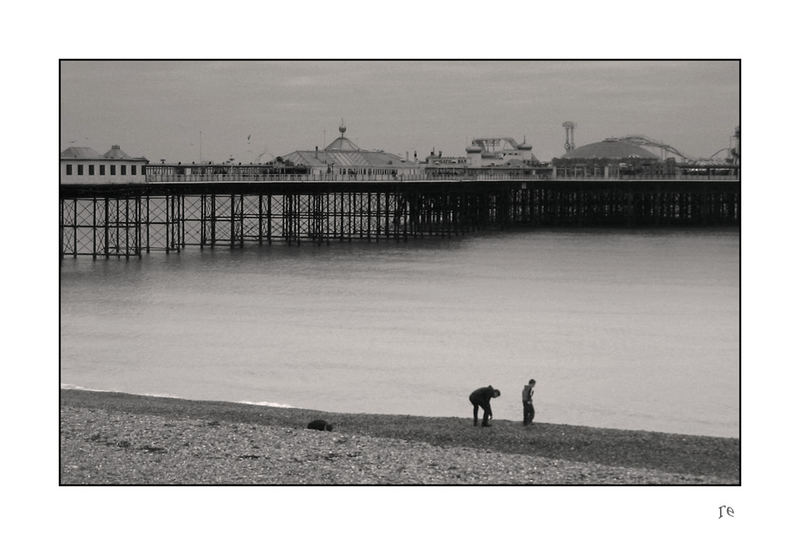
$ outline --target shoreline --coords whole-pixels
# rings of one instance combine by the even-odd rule
[[[133,393],[114,390],[97,389],[62,383],[59,387],[61,391],[71,391],[90,392],[104,394],[119,394],[145,398],[168,399],[173,399],[198,403],[223,403],[235,405],[250,406],[268,408],[291,409],[299,411],[305,411],[310,414],[329,415],[347,414],[356,415],[366,414],[374,416],[395,417],[399,416],[415,418],[422,418],[443,419],[454,418],[459,419],[464,417],[441,416],[437,415],[404,415],[392,413],[342,413],[317,409],[310,409],[281,403],[266,401],[253,401],[243,400],[239,401],[223,400],[186,398],[165,393]],[[551,425],[562,426],[574,428],[603,429],[641,433],[656,433],[681,436],[739,440],[738,433],[734,435],[718,435],[699,433],[690,433],[675,431],[654,430],[643,428],[619,428],[581,424],[559,423],[547,423]]]
[[[337,413],[232,402],[202,401],[63,388],[60,392],[60,484],[327,484],[338,485],[377,484],[496,484],[741,485],[740,439],[540,423],[525,427],[518,421],[495,420],[491,428],[473,427],[471,418]],[[307,431],[306,426],[313,419],[325,419],[335,427],[332,432]]]

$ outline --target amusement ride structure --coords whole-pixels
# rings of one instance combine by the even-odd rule
[[[622,142],[645,148],[656,148],[660,153],[663,160],[672,157],[685,163],[694,164],[703,164],[718,163],[719,159],[714,159],[725,151],[727,155],[724,161],[738,165],[740,154],[739,149],[740,129],[738,125],[732,138],[733,142],[727,147],[722,148],[707,158],[698,158],[687,155],[671,145],[663,143],[642,135],[633,135],[605,138],[606,142]],[[574,138],[574,130],[577,125],[570,121],[565,121],[561,126],[565,128],[566,138],[564,147],[567,153],[575,149]]]

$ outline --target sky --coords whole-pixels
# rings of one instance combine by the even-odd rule
[[[535,157],[545,162],[564,153],[564,121],[574,121],[576,147],[610,137],[641,135],[671,145],[690,157],[707,157],[728,146],[739,122],[739,62],[691,60],[566,61],[486,60],[407,61],[389,60],[345,61],[336,60],[240,61],[216,60],[125,60],[60,61],[60,147],[88,146],[103,154],[115,143],[130,155],[157,161],[223,161],[231,157],[240,162],[265,161],[295,150],[322,148],[335,138],[343,119],[347,136],[362,148],[423,157],[433,151],[462,156],[473,137],[508,136],[532,144]]]

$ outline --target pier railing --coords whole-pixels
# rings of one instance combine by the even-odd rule
[[[213,183],[236,182],[376,182],[465,181],[556,181],[573,180],[607,182],[612,181],[662,181],[666,180],[679,181],[738,181],[738,175],[677,174],[673,175],[622,175],[611,178],[580,176],[553,177],[549,175],[533,174],[486,173],[478,175],[450,175],[428,174],[411,176],[405,175],[347,175],[291,174],[269,175],[231,175],[225,174],[199,175],[146,174],[146,183]]]

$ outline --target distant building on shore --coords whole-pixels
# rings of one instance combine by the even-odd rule
[[[90,147],[69,147],[60,153],[60,184],[118,184],[141,183],[145,182],[145,167],[149,162],[145,157],[132,157],[120,149],[120,145],[114,145],[104,154],[100,154]]]
[[[370,150],[362,149],[344,135],[347,129],[342,123],[339,128],[340,136],[322,150],[298,150],[281,156],[282,162],[307,167],[312,176],[352,176],[358,178],[373,179],[398,178],[418,178],[424,173],[424,165],[416,162],[410,162],[397,155],[380,150]]]

